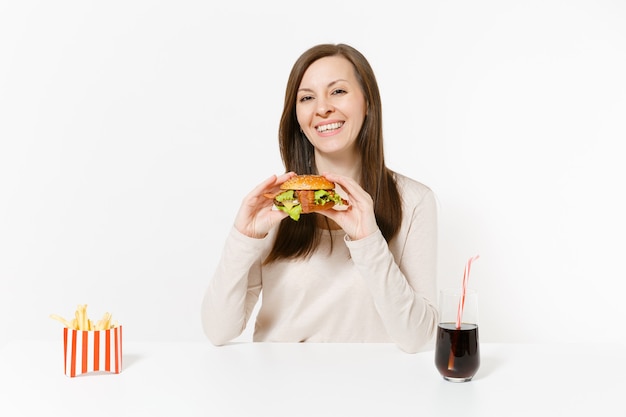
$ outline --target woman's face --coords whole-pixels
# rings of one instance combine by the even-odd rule
[[[300,127],[319,155],[356,155],[355,143],[365,118],[366,112],[366,105],[364,96],[351,63],[343,57],[339,56],[323,57],[312,63],[305,72],[297,93],[296,114]]]

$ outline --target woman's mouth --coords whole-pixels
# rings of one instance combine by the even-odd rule
[[[338,129],[342,127],[344,123],[345,122],[335,122],[316,127],[317,132],[321,133],[325,133],[333,131]]]

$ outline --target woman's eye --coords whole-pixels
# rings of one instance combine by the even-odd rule
[[[340,89],[337,89],[333,90],[332,94],[335,95],[345,94],[346,92],[346,90]]]
[[[312,99],[312,96],[304,96],[300,97],[298,101],[300,102],[304,102],[308,101]]]

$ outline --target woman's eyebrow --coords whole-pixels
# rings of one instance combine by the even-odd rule
[[[336,79],[338,80],[331,81],[327,86],[327,88],[329,88],[336,84],[340,82],[347,82],[347,80],[343,79]],[[298,92],[313,92],[313,90],[309,88],[304,87],[299,89],[298,88]]]

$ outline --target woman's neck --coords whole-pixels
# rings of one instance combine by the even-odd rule
[[[351,178],[360,183],[361,175],[361,166],[360,159],[356,158],[352,158],[332,159],[316,154],[315,165],[316,163],[317,172],[322,173],[326,172]]]

